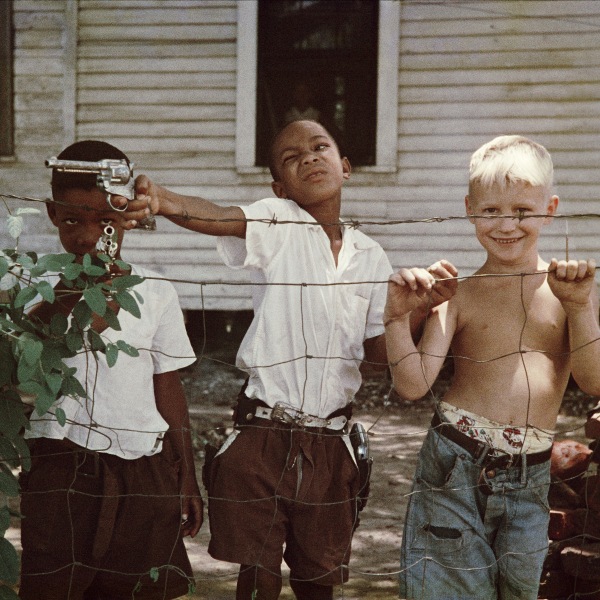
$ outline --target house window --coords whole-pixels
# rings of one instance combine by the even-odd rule
[[[12,5],[12,1],[1,1],[0,6],[0,156],[11,156],[13,151],[13,50]]]
[[[396,0],[371,0],[371,4],[376,4],[378,11],[377,54],[377,79],[376,90],[372,90],[372,94],[376,96],[376,157],[374,166],[360,166],[357,171],[384,173],[394,173],[398,166],[398,86],[400,27],[400,2]],[[256,166],[257,118],[258,24],[259,0],[246,0],[237,3],[237,65],[235,159],[236,168],[239,173],[253,173],[265,171],[265,167]]]
[[[376,161],[377,68],[378,50],[378,3],[371,0],[259,0],[258,15],[256,125],[256,164],[263,166],[268,163],[268,148],[273,134],[284,123],[301,118],[313,119],[323,123],[336,139],[343,154],[348,156],[352,165],[374,165]]]

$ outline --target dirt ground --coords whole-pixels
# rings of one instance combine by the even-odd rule
[[[383,375],[367,376],[357,398],[354,418],[362,422],[369,432],[371,452],[374,462],[370,496],[367,507],[361,514],[360,525],[355,534],[350,565],[350,582],[335,589],[335,597],[350,600],[389,600],[398,598],[397,578],[402,528],[407,499],[419,449],[432,414],[433,399],[429,398],[409,404],[389,394],[390,384]],[[243,374],[233,366],[239,339],[230,338],[226,343],[194,341],[199,360],[182,374],[190,409],[197,459],[199,482],[205,442],[222,440],[230,426],[231,408],[243,381]],[[192,597],[213,600],[229,600],[235,597],[236,566],[215,561],[206,553],[209,537],[209,529],[205,513],[205,523],[196,539],[186,542],[198,586]],[[571,389],[566,396],[558,427],[562,432],[561,437],[571,437],[582,441],[582,413],[596,401]],[[450,368],[446,368],[433,392],[440,395],[448,381]],[[19,530],[17,525],[7,532],[7,537],[19,548]],[[294,599],[285,580],[281,599]]]
[[[383,375],[367,376],[356,400],[355,419],[361,421],[369,431],[371,452],[374,460],[370,497],[366,509],[361,513],[360,524],[354,536],[349,583],[336,589],[335,597],[350,600],[389,600],[398,598],[397,577],[403,520],[418,452],[431,417],[433,402],[431,398],[408,404],[389,394],[390,384]],[[202,450],[205,442],[221,438],[230,426],[231,407],[243,380],[243,375],[233,365],[236,345],[227,344],[215,350],[206,350],[199,361],[183,377],[189,401],[198,455],[198,466],[202,464]],[[198,582],[195,597],[216,600],[235,598],[236,566],[211,560],[206,551],[209,535],[207,522],[197,537],[187,545]],[[586,441],[582,436],[583,414],[596,401],[571,388],[567,393],[558,426],[560,436]],[[450,367],[448,366],[433,392],[440,394],[447,385]],[[286,600],[295,598],[285,581],[281,598]]]

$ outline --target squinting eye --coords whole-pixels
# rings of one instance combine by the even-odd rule
[[[328,148],[329,146],[326,144],[318,144],[316,147],[317,150],[323,150]]]
[[[73,218],[68,218],[64,220],[64,224],[65,223],[68,225],[72,225],[77,224],[77,220]]]

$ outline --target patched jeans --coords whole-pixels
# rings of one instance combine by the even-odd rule
[[[536,465],[489,470],[484,476],[483,487],[478,485],[483,466],[460,446],[430,429],[422,446],[408,506],[401,551],[400,597],[412,600],[513,600],[536,599],[543,564],[548,546],[549,507],[547,498],[550,481],[550,461]]]

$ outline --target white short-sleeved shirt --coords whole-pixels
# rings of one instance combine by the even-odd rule
[[[68,366],[77,368],[76,376],[86,391],[89,399],[61,397],[46,414],[40,416],[34,411],[30,419],[31,429],[24,433],[27,438],[42,437],[56,439],[67,438],[80,446],[130,459],[159,452],[162,448],[162,439],[169,426],[157,410],[154,393],[153,375],[177,370],[194,362],[195,356],[187,334],[176,291],[170,282],[162,280],[146,280],[133,288],[143,297],[143,303],[139,303],[141,318],[137,318],[122,309],[117,314],[122,331],[106,329],[101,334],[106,343],[122,340],[139,350],[139,357],[131,357],[120,351],[116,363],[110,368],[103,354],[98,353],[98,360],[89,352],[82,352],[64,361]],[[148,277],[160,277],[155,272],[132,265],[132,274]],[[57,422],[53,412],[55,407],[63,408],[67,421],[63,427]]]
[[[356,229],[343,227],[343,243],[336,267],[327,234],[311,215],[290,200],[268,198],[242,208],[247,219],[311,222],[315,225],[248,222],[245,240],[232,237],[219,238],[218,249],[226,264],[233,268],[247,268],[251,270],[253,285],[254,319],[238,351],[237,366],[249,374],[247,396],[263,400],[271,406],[284,401],[310,414],[325,417],[351,402],[361,383],[359,367],[364,355],[363,342],[384,333],[382,321],[386,296],[387,280],[392,271],[389,261],[380,245]]]

